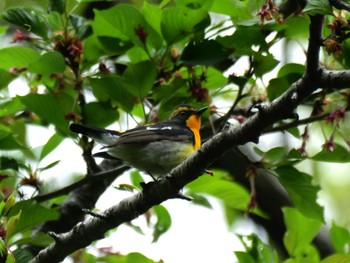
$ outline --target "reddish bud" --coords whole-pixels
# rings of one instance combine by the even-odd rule
[[[148,33],[147,33],[142,25],[138,25],[135,29],[135,33],[138,37],[142,43],[143,44],[145,45],[146,44],[146,40],[148,36]]]
[[[333,152],[335,147],[333,134],[322,146],[324,147],[322,148],[328,151]]]
[[[17,28],[14,34],[13,41],[10,43],[14,43],[24,41],[29,41],[33,39],[29,34],[24,34],[18,29]]]

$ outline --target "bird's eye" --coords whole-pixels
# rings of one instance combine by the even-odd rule
[[[185,116],[186,114],[186,112],[185,111],[181,111],[180,114],[180,116]]]

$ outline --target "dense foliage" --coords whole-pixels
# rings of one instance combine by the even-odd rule
[[[165,119],[177,104],[186,103],[197,107],[210,106],[210,112],[203,116],[203,139],[209,141],[203,155],[215,147],[223,155],[199,160],[201,164],[212,163],[214,176],[182,175],[179,169],[175,173],[180,186],[185,185],[185,193],[194,198],[194,205],[210,205],[205,197],[212,196],[222,201],[229,225],[243,215],[249,215],[258,224],[264,226],[272,242],[266,245],[255,234],[241,240],[247,250],[234,252],[239,262],[350,262],[350,243],[349,222],[341,222],[331,214],[326,219],[324,208],[318,200],[318,194],[325,189],[320,174],[329,172],[304,167],[317,167],[322,161],[346,165],[350,160],[349,111],[350,93],[346,88],[350,86],[349,6],[347,2],[322,0],[276,2],[255,0],[220,0],[108,1],[80,1],[48,0],[16,5],[7,0],[1,13],[0,84],[0,184],[2,202],[0,206],[0,234],[1,262],[50,262],[49,258],[60,259],[102,237],[104,232],[136,217],[138,211],[147,211],[146,217],[155,217],[154,242],[171,227],[171,212],[161,205],[151,207],[173,196],[157,197],[151,192],[143,196],[140,182],[146,179],[138,171],[130,174],[132,184],[121,185],[118,190],[128,190],[137,194],[101,215],[92,212],[99,197],[112,182],[128,168],[108,159],[98,164],[92,156],[94,142],[69,132],[69,122],[80,122],[101,128],[132,118],[141,124]],[[40,175],[59,165],[59,160],[45,166],[42,162],[66,140],[75,141],[82,149],[88,172],[77,177],[66,166],[66,175],[76,182],[61,189],[52,188]],[[83,250],[77,257],[90,262],[153,262],[138,252],[123,256],[103,251],[96,257]],[[46,127],[53,135],[39,147],[31,148],[30,139],[33,135],[29,126]],[[257,143],[264,133],[274,134],[271,148],[250,145],[243,154],[236,146],[250,142]],[[234,143],[223,145],[215,141],[231,136]],[[72,227],[85,220],[87,213],[86,230]],[[157,182],[160,190],[168,187],[165,179]],[[133,214],[131,204],[144,200]],[[96,222],[106,227],[90,232]],[[299,142],[291,146],[286,143],[291,137]],[[248,158],[247,149],[254,150],[254,158]],[[126,217],[119,218],[115,214],[122,210]],[[326,237],[317,235],[323,226]],[[249,126],[258,128],[245,132]],[[35,189],[28,195],[28,187]]]

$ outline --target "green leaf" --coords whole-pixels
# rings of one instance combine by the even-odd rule
[[[208,18],[208,13],[203,10],[199,9],[195,10],[187,8],[183,6],[177,6],[175,7],[170,7],[164,10],[162,14],[161,23],[161,30],[165,40],[170,44],[177,42],[181,40],[185,37],[192,33],[196,31],[196,26]]]
[[[12,68],[19,68],[28,67],[30,63],[34,62],[38,60],[40,56],[38,52],[30,48],[18,46],[14,46],[12,47],[8,47],[0,49],[0,69],[3,69],[7,71]]]
[[[43,167],[39,167],[37,170],[41,172],[42,171],[48,170],[57,165],[60,161],[61,160],[56,160],[58,161],[55,161]]]
[[[333,10],[331,5],[329,1],[327,0],[309,0],[303,10],[303,12],[308,14],[311,15],[321,14],[326,15],[333,15]]]
[[[320,229],[322,224],[319,220],[311,219],[303,215],[297,210],[293,208],[286,207],[282,209],[287,230],[283,239],[284,244],[290,256],[295,257],[300,256],[304,256],[303,253],[307,253],[308,248]]]
[[[47,8],[48,12],[58,12],[59,14],[63,14],[65,12],[66,6],[66,0],[48,0],[48,4]]]
[[[336,254],[332,254],[334,255],[331,255],[322,260],[321,263],[346,263],[350,262],[350,256],[348,255]]]
[[[85,105],[85,109],[86,119],[85,117],[86,124],[94,125],[95,126],[104,127],[109,125],[115,121],[119,119],[119,114],[117,110],[111,106],[111,104],[107,102],[92,102]]]
[[[134,103],[134,98],[130,92],[124,87],[121,79],[119,76],[111,75],[101,78],[92,78],[89,80],[94,94],[98,100],[102,102],[111,101],[113,106],[115,105],[120,107],[127,112],[129,112],[132,110]]]
[[[145,49],[145,44],[137,33],[138,30],[142,31],[146,37],[145,42],[156,48],[159,48],[161,44],[161,39],[159,35],[146,21],[138,9],[130,5],[121,4],[106,10],[101,11],[97,10],[94,10],[95,14],[95,18],[92,24],[93,29],[94,33],[98,36],[104,36],[117,38],[123,41],[127,41],[131,40],[135,44]]]
[[[192,182],[186,186],[188,188],[190,197],[192,193],[199,194],[208,194],[219,199],[219,200],[223,201],[225,205],[231,208],[242,211],[246,211],[248,204],[250,200],[250,194],[243,187],[236,183],[232,181],[225,178],[224,173],[218,171],[214,171],[215,176],[211,177],[207,176],[203,176]],[[266,216],[258,209],[254,209],[252,212],[261,216],[264,217]]]
[[[18,162],[14,159],[10,157],[2,156],[0,158],[0,170],[12,169],[13,170],[18,171]]]
[[[238,263],[256,263],[256,262],[247,252],[239,251],[234,251],[235,256],[237,257]]]
[[[278,179],[287,190],[294,204],[298,210],[306,216],[314,220],[321,222],[325,221],[323,217],[324,213],[323,207],[320,206],[317,202],[317,195],[319,190],[320,190],[319,186],[312,185],[312,177],[304,173],[300,172],[292,166],[283,166],[276,169],[275,171],[278,175]]]
[[[151,242],[155,242],[158,241],[159,237],[163,234],[170,228],[171,224],[171,217],[169,213],[165,207],[161,205],[156,205],[158,206],[153,207],[155,214],[157,218],[157,221],[154,227],[153,237],[153,241]]]
[[[269,72],[273,69],[278,65],[279,61],[277,60],[269,53],[267,55],[263,55],[260,53],[255,53],[254,56],[253,65],[255,70],[255,74],[259,77],[263,76],[265,73]]]
[[[33,73],[49,75],[53,73],[63,73],[65,69],[65,61],[62,55],[58,52],[54,51],[55,52],[49,52],[44,54],[36,61],[29,64],[28,71],[32,72]]]
[[[344,147],[341,145],[335,143],[334,146],[334,150],[332,151],[326,150],[328,149],[323,149],[318,153],[309,159],[311,159],[317,161],[328,162],[341,163],[345,163],[350,162],[350,155],[348,149]]]
[[[11,207],[15,205],[16,201],[15,199],[14,192],[7,198],[6,202],[5,202],[3,207],[1,213],[2,216],[6,215],[8,211],[9,211]]]
[[[181,5],[192,9],[202,9],[208,11],[212,5],[214,1],[215,0],[177,0],[175,1],[177,5]]]
[[[69,121],[65,119],[66,114],[70,111],[74,103],[74,99],[62,93],[58,96],[51,94],[29,94],[25,96],[21,97],[21,102],[26,106],[28,110],[32,111],[40,117],[47,122],[55,125],[58,130],[64,134],[69,134],[68,127]]]
[[[48,246],[54,242],[54,240],[52,237],[45,233],[40,232],[38,233],[37,233],[33,236],[27,238],[23,238],[15,241],[13,244],[14,245],[19,245],[17,246],[26,245],[31,245],[35,246],[44,247]]]
[[[133,252],[125,256],[125,261],[122,263],[158,263],[154,261],[141,254],[136,252]]]
[[[349,254],[349,250],[348,249],[350,246],[350,233],[348,230],[333,223],[331,227],[329,235],[333,246],[336,252],[342,254]]]
[[[21,201],[15,204],[10,210],[8,214],[9,217],[12,217],[21,213],[21,216],[13,231],[13,234],[23,231],[36,226],[47,221],[57,219],[59,216],[59,212],[54,208],[49,209],[39,204],[32,200],[27,200],[25,201]]]
[[[1,17],[8,22],[21,27],[25,29],[26,31],[31,32],[46,39],[48,32],[46,27],[45,14],[42,12],[30,8],[26,8],[20,7],[22,8],[13,8],[5,10],[2,14]]]
[[[220,44],[214,40],[204,40],[199,42],[195,42],[191,41],[185,48],[182,53],[180,59],[183,63],[193,65],[214,65],[225,59],[229,57],[231,53],[227,50]]]
[[[16,76],[3,69],[0,69],[0,91],[3,88],[7,87],[10,82],[16,78]],[[1,107],[0,110],[1,112]]]
[[[148,95],[149,91],[151,90],[156,79],[157,74],[156,67],[151,61],[145,61],[135,64],[129,64],[127,68],[124,72],[122,78],[123,83],[129,92],[136,97],[142,98]]]
[[[0,149],[3,150],[8,150],[23,149],[23,146],[19,144],[19,143],[15,138],[13,133],[12,130],[5,126],[0,124]]]
[[[14,257],[16,263],[26,263],[30,261],[33,257],[32,253],[27,249],[18,248],[12,252],[12,254]]]
[[[19,222],[21,216],[21,212],[23,211],[18,211],[18,213],[17,214],[9,215],[8,214],[9,218],[6,224],[6,235],[5,242],[6,240],[7,244],[10,239],[16,232],[15,230]]]
[[[51,137],[45,144],[40,154],[39,161],[41,161],[42,160],[54,150],[56,149],[58,145],[62,142],[64,138],[58,134],[56,133],[51,136]]]
[[[0,117],[2,117],[13,114],[17,113],[19,111],[23,110],[23,109],[25,106],[20,102],[20,98],[18,97],[13,97],[11,99],[0,104]]]

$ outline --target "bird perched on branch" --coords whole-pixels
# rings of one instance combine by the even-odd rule
[[[168,120],[149,125],[141,126],[121,132],[105,129],[97,128],[77,123],[73,123],[69,126],[71,131],[85,135],[93,139],[105,147],[101,148],[107,150],[103,154],[113,158],[120,159],[126,164],[143,171],[148,172],[153,178],[158,178],[167,174],[175,167],[183,161],[201,146],[200,130],[201,122],[200,117],[207,108],[195,109],[194,107],[186,105],[179,105],[174,111]]]

